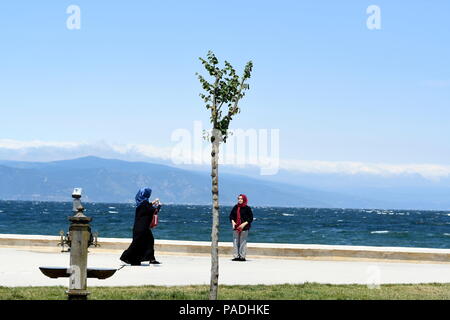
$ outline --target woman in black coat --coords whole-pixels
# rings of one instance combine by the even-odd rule
[[[238,202],[231,211],[229,218],[232,224],[233,232],[233,254],[234,256],[233,261],[246,261],[247,243],[248,233],[250,228],[253,221],[253,216],[252,209],[247,205],[248,201],[247,196],[241,193],[238,197]]]
[[[154,254],[154,238],[151,229],[151,224],[154,214],[157,214],[161,206],[158,201],[151,203],[148,201],[152,191],[150,188],[143,188],[138,191],[135,198],[136,202],[136,208],[134,225],[133,230],[133,240],[128,249],[124,251],[120,258],[124,262],[133,265],[140,265],[142,261],[148,261],[152,264],[159,264],[160,262],[156,261]],[[155,208],[152,204],[158,205]]]

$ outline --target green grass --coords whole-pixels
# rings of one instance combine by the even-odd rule
[[[280,285],[224,286],[219,286],[219,300],[253,300],[257,299],[266,300],[323,300],[327,299],[340,300],[358,300],[385,299],[389,300],[408,299],[450,299],[450,284],[421,284],[399,285],[381,285],[380,289],[370,289],[364,285],[327,285],[312,283],[297,285],[286,284]],[[94,300],[131,300],[135,299],[176,300],[183,300],[187,299],[198,300],[208,299],[209,286],[178,286],[174,287],[152,286],[137,286],[133,287],[89,287],[90,294],[89,299]],[[0,300],[66,300],[65,292],[66,288],[61,286],[57,287],[0,287]]]

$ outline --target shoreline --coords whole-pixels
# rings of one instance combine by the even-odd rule
[[[403,247],[386,247],[364,246],[335,245],[298,244],[280,243],[248,243],[248,255],[257,258],[269,258],[336,261],[368,261],[422,263],[450,263],[450,249]],[[43,252],[61,252],[61,247],[57,245],[60,241],[60,236],[9,234],[0,234],[0,247]],[[209,256],[211,248],[209,241],[155,240],[155,250],[161,254],[176,255]],[[99,247],[89,247],[90,252],[119,253],[126,249],[131,242],[131,238],[104,238],[98,237]],[[219,242],[219,254],[223,256],[232,256],[232,242]]]

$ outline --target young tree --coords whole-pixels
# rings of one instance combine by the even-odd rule
[[[218,278],[219,274],[218,253],[219,227],[219,195],[218,172],[219,147],[221,142],[226,143],[229,125],[233,117],[240,112],[239,102],[245,95],[245,91],[249,89],[249,85],[245,82],[250,78],[253,66],[252,60],[246,64],[242,77],[239,77],[233,67],[229,62],[225,61],[223,69],[219,67],[219,62],[213,52],[209,51],[206,59],[199,58],[212,79],[209,83],[204,77],[196,73],[205,92],[200,94],[201,99],[202,98],[211,114],[210,118],[213,128],[210,136],[210,140],[212,148],[211,155],[212,199],[212,230],[211,237],[212,241],[211,248],[211,266],[210,299],[216,301],[218,294]],[[226,114],[222,117],[222,106],[227,108]]]

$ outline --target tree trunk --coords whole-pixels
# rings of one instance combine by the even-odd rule
[[[218,251],[219,229],[219,199],[218,172],[218,160],[219,154],[220,134],[214,131],[211,139],[212,147],[211,158],[212,195],[212,214],[213,222],[212,220],[211,245],[211,272],[210,293],[209,300],[217,300],[218,296],[218,284],[219,270]]]

